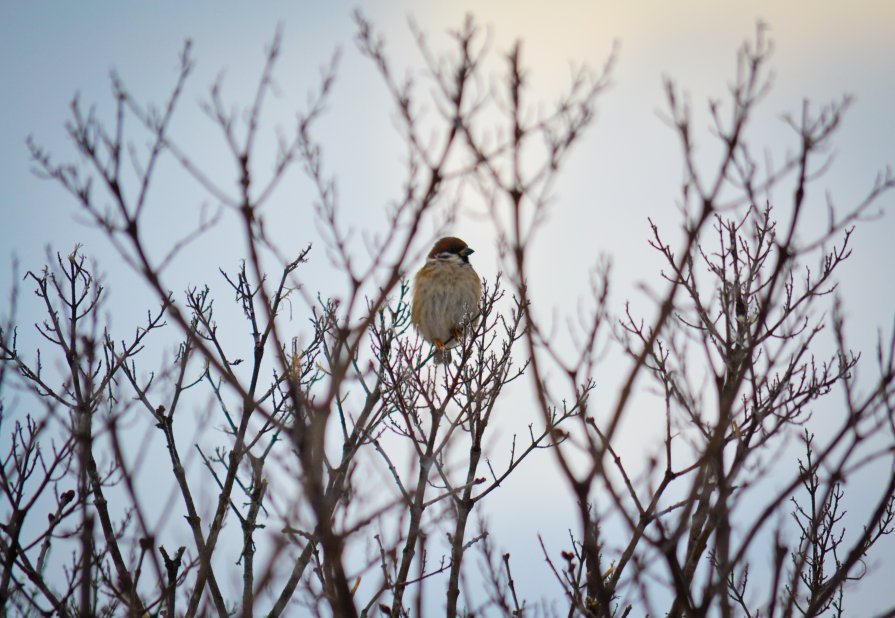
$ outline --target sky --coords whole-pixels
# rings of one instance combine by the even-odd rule
[[[707,124],[705,100],[723,96],[734,73],[736,49],[764,21],[774,42],[773,87],[754,119],[752,141],[779,159],[794,143],[780,116],[800,111],[804,98],[818,106],[851,94],[855,99],[832,149],[833,165],[811,195],[814,216],[821,218],[827,194],[844,207],[861,200],[880,170],[895,163],[895,45],[892,41],[895,5],[884,1],[829,2],[556,2],[369,2],[362,8],[387,39],[389,51],[401,71],[422,65],[406,22],[412,17],[435,47],[448,45],[447,30],[458,27],[467,11],[486,27],[494,48],[502,51],[521,38],[536,98],[552,103],[576,62],[600,67],[616,43],[619,55],[610,87],[599,102],[597,121],[575,149],[556,188],[556,205],[528,251],[537,256],[531,282],[534,295],[562,308],[575,306],[589,269],[602,254],[614,263],[612,301],[618,308],[627,299],[645,303],[640,286],[659,287],[657,256],[646,245],[650,217],[674,240],[680,234],[676,205],[682,174],[679,145],[658,112],[664,111],[663,78],[671,78],[689,94],[697,123]],[[178,50],[191,38],[197,65],[176,131],[213,174],[232,174],[219,142],[196,104],[221,74],[226,94],[248,101],[263,60],[263,50],[280,23],[285,39],[278,79],[281,96],[272,103],[271,124],[288,126],[293,108],[303,106],[323,67],[340,50],[338,78],[328,110],[316,130],[330,171],[338,176],[344,217],[362,227],[381,228],[383,207],[401,193],[402,153],[389,98],[369,61],[361,57],[353,42],[352,4],[344,2],[16,3],[0,3],[0,82],[4,90],[0,129],[0,296],[11,288],[13,255],[23,271],[42,267],[48,247],[67,253],[78,242],[98,260],[110,284],[113,326],[126,327],[151,298],[110,250],[99,233],[83,223],[70,196],[33,173],[25,142],[29,135],[61,161],[75,158],[64,129],[73,95],[102,115],[110,112],[109,73],[115,69],[139,99],[161,102],[175,80]],[[872,353],[879,330],[891,332],[895,297],[890,270],[895,261],[895,193],[879,201],[886,213],[854,232],[854,253],[842,271],[840,292],[845,300],[848,334],[855,348]],[[540,530],[560,544],[567,525],[565,486],[548,482],[555,471],[545,466],[529,468],[527,478],[544,480],[543,509],[526,508],[526,488],[509,484],[488,517],[505,523],[507,545],[535,567],[519,576],[535,583],[542,562],[532,538]],[[204,257],[174,261],[169,278],[174,290],[217,277],[218,264],[232,268],[242,256],[234,252],[233,227],[225,225],[202,244]],[[181,177],[156,190],[158,215],[148,232],[159,237],[159,247],[170,246],[172,221],[194,211],[203,199],[197,188]],[[307,201],[282,199],[274,205],[279,237],[287,253],[320,239]],[[492,278],[499,265],[491,227],[472,216],[461,216],[456,231],[476,249],[475,268]],[[853,597],[862,615],[892,605],[894,597],[879,599],[870,577]],[[309,269],[309,285],[328,286],[331,275],[323,258]],[[306,180],[289,179],[283,192],[309,192]],[[701,132],[700,162],[712,152],[707,130]],[[628,434],[625,449],[636,457],[639,442]],[[611,385],[616,377],[609,368],[598,380]]]

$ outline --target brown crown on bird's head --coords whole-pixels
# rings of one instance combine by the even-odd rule
[[[443,254],[448,254],[459,255],[464,261],[468,262],[468,257],[475,251],[469,247],[466,242],[461,239],[456,237],[449,236],[442,238],[436,242],[427,257],[434,260]]]

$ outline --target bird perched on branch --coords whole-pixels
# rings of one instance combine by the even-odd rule
[[[458,345],[465,329],[469,326],[475,327],[479,320],[479,302],[482,291],[480,278],[469,262],[469,257],[474,251],[462,240],[455,237],[443,237],[435,243],[427,257],[426,263],[415,275],[411,320],[422,338],[435,346],[434,360],[436,364],[445,364],[451,361],[450,349]]]

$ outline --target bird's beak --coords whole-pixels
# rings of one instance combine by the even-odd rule
[[[463,249],[458,253],[463,257],[467,257],[473,253],[475,253],[473,249],[469,247],[467,247]]]

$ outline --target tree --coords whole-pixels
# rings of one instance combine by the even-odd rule
[[[849,257],[852,228],[895,180],[886,172],[854,208],[831,211],[820,233],[805,226],[817,161],[842,120],[848,100],[788,120],[799,149],[778,167],[761,170],[748,147],[747,122],[764,94],[770,47],[763,28],[741,49],[728,104],[711,103],[712,133],[724,147],[714,175],[705,177],[694,162],[691,114],[675,84],[667,83],[669,121],[681,142],[686,175],[681,198],[683,242],[674,248],[654,223],[649,243],[664,260],[665,290],[654,297],[656,315],[647,321],[634,307],[615,317],[607,301],[611,270],[602,262],[593,269],[588,306],[573,322],[574,351],[557,344],[546,312],[529,290],[530,241],[544,223],[558,173],[595,112],[613,68],[612,56],[601,71],[580,70],[550,112],[532,114],[519,44],[505,55],[505,82],[491,90],[482,75],[490,50],[471,17],[452,36],[452,53],[442,57],[416,32],[433,94],[396,77],[380,34],[358,13],[356,46],[370,59],[394,101],[406,146],[407,178],[382,235],[364,237],[366,253],[356,252],[313,128],[327,106],[336,72],[335,58],[289,136],[280,136],[272,171],[258,174],[259,132],[281,45],[275,35],[252,100],[245,111],[226,102],[218,83],[203,107],[224,138],[237,170],[236,192],[204,170],[172,127],[194,63],[187,43],[172,94],[159,110],[143,104],[113,76],[114,117],[107,121],[75,100],[67,130],[84,161],[60,165],[34,141],[28,144],[39,172],[62,185],[157,300],[130,338],[116,341],[102,314],[104,287],[80,247],[24,277],[44,308],[35,327],[46,343],[32,356],[17,344],[17,289],[0,336],[3,430],[11,436],[0,479],[5,502],[1,603],[13,612],[70,615],[280,615],[300,609],[312,615],[422,615],[425,602],[450,616],[484,613],[499,615],[842,615],[847,582],[864,576],[863,559],[891,529],[895,510],[895,338],[880,343],[874,384],[857,383],[859,356],[847,347],[839,299],[833,302],[837,267]],[[464,335],[456,363],[439,369],[409,325],[408,269],[419,262],[432,223],[437,234],[449,228],[435,211],[471,190],[489,207],[504,273],[485,284],[478,327]],[[531,458],[554,460],[578,509],[568,551],[544,550],[547,567],[564,592],[565,607],[540,601],[544,590],[516,590],[509,553],[498,554],[486,522],[473,529],[477,507]],[[315,187],[313,206],[327,252],[349,287],[345,296],[330,299],[307,289],[302,272],[317,252],[310,246],[288,256],[273,242],[263,209],[285,177],[299,167]],[[240,267],[220,272],[245,320],[248,345],[239,348],[221,327],[211,288],[198,285],[176,295],[166,285],[167,268],[226,215],[239,218],[247,252]],[[222,208],[164,248],[146,242],[157,169],[172,160]],[[495,463],[484,454],[494,411],[513,381],[529,383],[541,421]],[[632,414],[635,391],[658,388],[653,410],[666,425],[661,444],[647,446],[647,473],[636,475],[615,448],[620,424]],[[157,524],[137,475],[141,457],[132,444],[163,446],[176,495]],[[860,532],[844,526],[846,477],[888,462],[875,504],[859,514]],[[595,374],[607,348],[627,355],[626,379],[615,386],[611,409],[594,409]],[[837,427],[825,436],[808,429],[813,404],[836,389],[845,393]],[[149,341],[174,330],[179,342],[174,358],[146,359]],[[801,435],[804,454],[796,470],[775,457],[793,435]],[[219,434],[200,439],[202,402],[210,400]],[[767,189],[794,181],[792,204],[768,204]],[[305,315],[308,327],[295,338],[286,323],[293,314]],[[832,329],[835,351],[823,357],[823,329]],[[608,538],[603,529],[614,520],[626,530],[622,538]],[[432,550],[430,538],[446,533],[449,551]],[[475,574],[487,593],[476,599],[467,580]],[[787,515],[800,533],[797,543],[787,541]],[[756,576],[754,565],[770,556],[774,567]],[[71,554],[52,563],[51,547]],[[204,469],[188,466],[194,448]],[[422,114],[428,96],[437,114]]]

